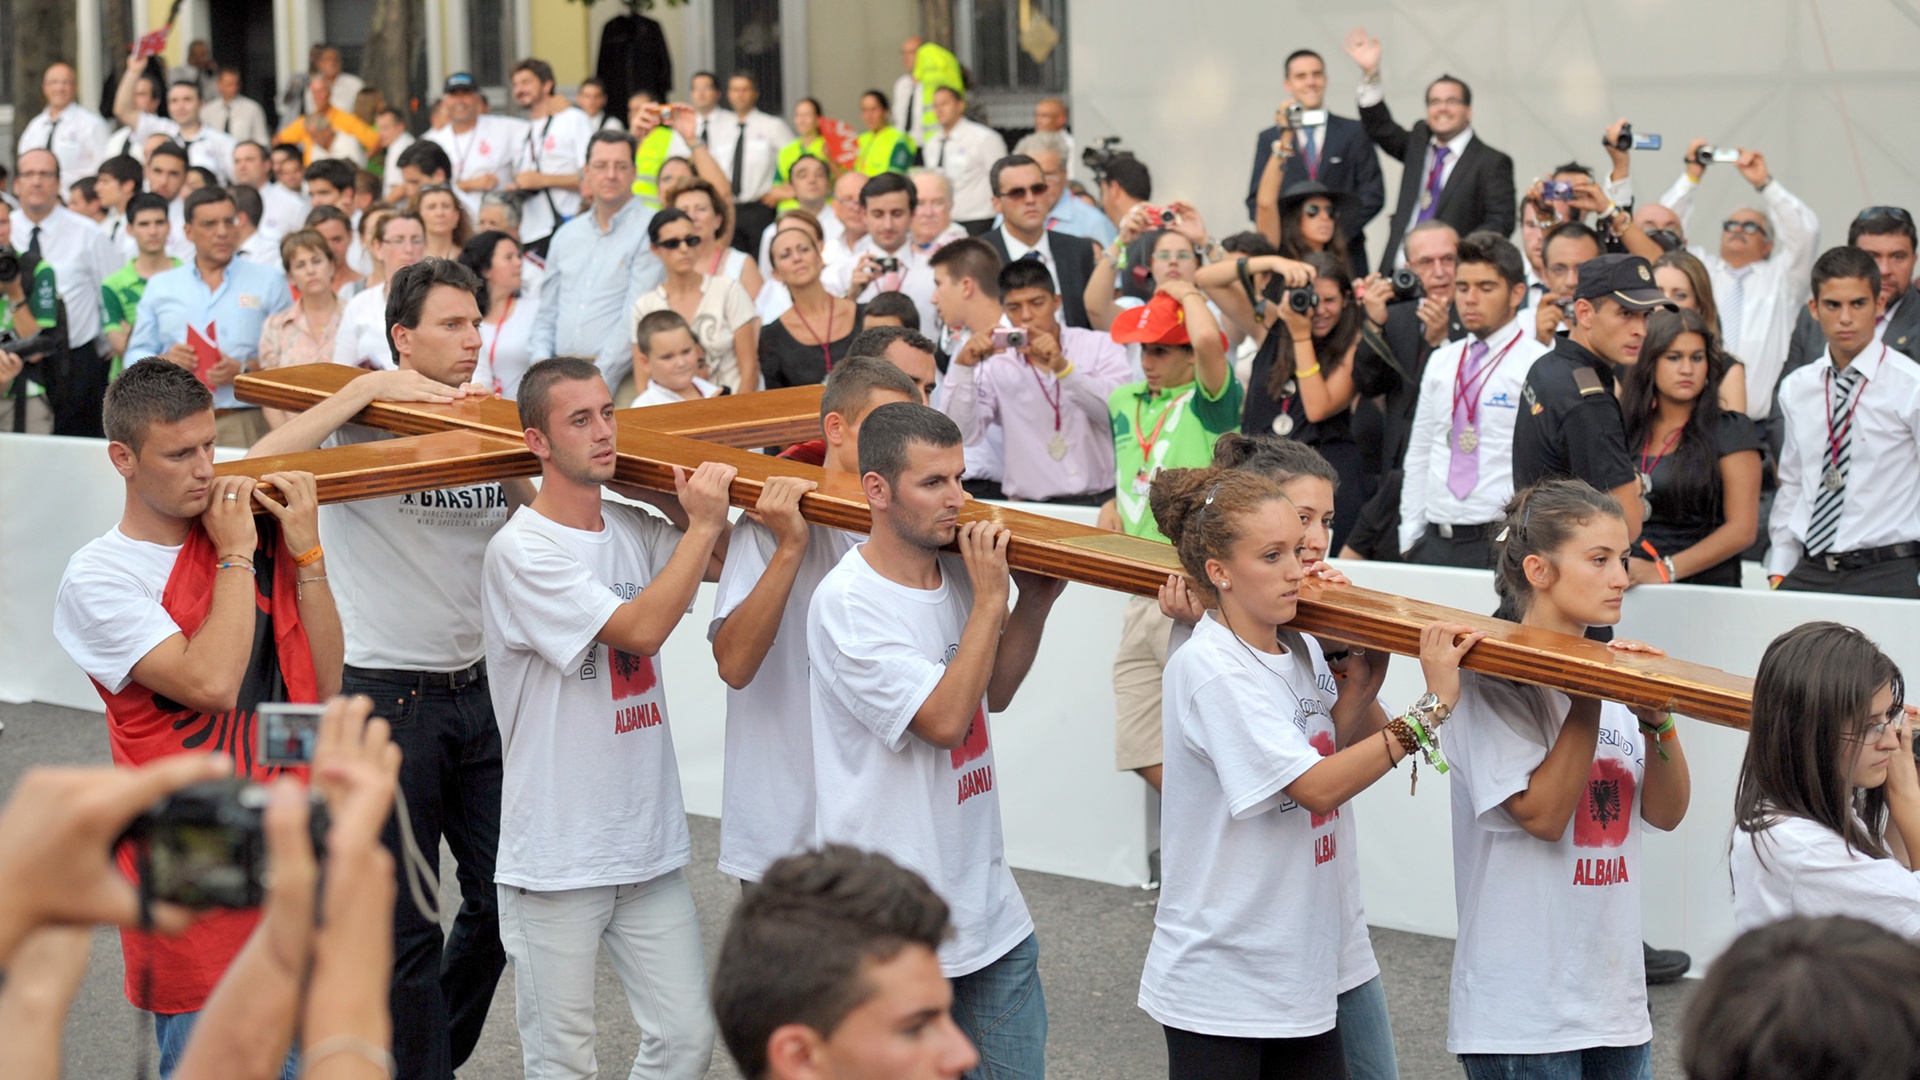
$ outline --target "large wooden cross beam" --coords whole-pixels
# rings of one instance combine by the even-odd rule
[[[1490,632],[1468,655],[1465,667],[1490,674],[1626,703],[1669,708],[1708,721],[1744,729],[1749,719],[1752,680],[1682,660],[1617,653],[1594,642],[1353,586],[1307,585],[1293,627],[1365,647],[1417,656],[1422,627],[1438,619],[1458,621]],[[811,522],[864,534],[871,528],[870,508],[858,487],[826,485],[823,469],[747,450],[817,437],[820,387],[807,387],[618,411],[618,480],[671,493],[675,466],[690,470],[704,461],[721,461],[739,470],[730,494],[733,505],[751,508],[769,476],[792,475],[824,482],[801,501],[801,512]],[[381,442],[225,463],[219,472],[256,476],[285,468],[314,472],[322,501],[331,503],[539,474],[538,462],[526,447],[513,402],[491,400],[444,405],[375,403],[355,422],[407,436]],[[1013,568],[1149,597],[1179,565],[1171,546],[992,504],[971,503],[961,520],[994,520],[1012,530],[1008,559]],[[340,365],[318,364],[240,376],[235,385],[241,401],[293,411],[312,407],[364,372]]]

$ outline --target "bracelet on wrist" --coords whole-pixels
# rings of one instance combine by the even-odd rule
[[[1320,375],[1322,370],[1320,365],[1317,363],[1309,368],[1298,370],[1295,373],[1296,379],[1303,379],[1308,377]],[[1301,339],[1295,339],[1296,344],[1302,343]]]
[[[256,569],[250,561],[242,560],[223,560],[216,565],[216,570],[239,569],[244,569],[251,575],[257,575]]]
[[[323,547],[317,544],[303,553],[294,556],[295,567],[304,568],[317,562],[324,557]]]

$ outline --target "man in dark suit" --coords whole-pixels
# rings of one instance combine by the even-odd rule
[[[1031,257],[1043,263],[1051,273],[1061,299],[1060,318],[1065,325],[1091,330],[1083,296],[1094,265],[1092,241],[1045,228],[1046,218],[1056,199],[1040,166],[1032,157],[1013,153],[994,162],[989,175],[994,209],[1002,218],[1002,224],[987,231],[980,238],[996,249],[1004,263]]]
[[[1471,89],[1459,79],[1444,74],[1428,86],[1426,119],[1408,129],[1398,126],[1384,102],[1380,78],[1381,43],[1358,27],[1348,34],[1344,48],[1362,70],[1360,122],[1377,147],[1404,165],[1399,201],[1392,217],[1388,243],[1379,264],[1386,270],[1402,265],[1399,246],[1412,225],[1431,219],[1443,220],[1462,235],[1483,229],[1508,237],[1515,222],[1516,195],[1511,157],[1489,146],[1472,131]]]
[[[1293,154],[1283,165],[1281,191],[1295,183],[1314,179],[1334,190],[1349,192],[1359,201],[1359,211],[1344,222],[1355,278],[1366,276],[1368,264],[1364,246],[1364,228],[1385,206],[1384,183],[1373,147],[1359,121],[1328,114],[1323,124],[1302,124],[1294,136]],[[1303,49],[1291,53],[1285,63],[1285,86],[1291,98],[1278,111],[1275,125],[1259,133],[1246,202],[1249,216],[1257,219],[1255,196],[1262,175],[1285,128],[1287,105],[1297,104],[1305,112],[1324,111],[1327,79],[1323,59],[1314,51]]]

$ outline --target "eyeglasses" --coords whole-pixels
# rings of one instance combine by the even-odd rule
[[[1742,232],[1749,235],[1765,235],[1766,227],[1758,222],[1750,221],[1728,220],[1723,223],[1723,233]]]
[[[1862,736],[1865,741],[1870,743],[1879,741],[1905,714],[1905,705],[1896,701],[1889,709],[1882,719],[1869,721],[1862,729]]]
[[[1037,199],[1047,194],[1051,186],[1043,182],[1027,187],[1010,188],[1000,193],[999,198],[1023,201],[1030,197]]]
[[[690,250],[696,249],[704,243],[704,237],[699,235],[691,235],[683,238],[669,238],[655,241],[655,245],[665,250],[679,250],[683,245]]]
[[[1191,251],[1164,251],[1154,253],[1152,257],[1154,262],[1197,262],[1197,255]]]
[[[1441,106],[1448,106],[1461,107],[1467,104],[1461,97],[1446,97],[1444,98],[1428,98],[1427,103],[1428,107]]]
[[[1456,255],[1449,254],[1443,255],[1424,257],[1420,259],[1410,261],[1409,265],[1417,269],[1423,269],[1439,267],[1452,267],[1457,265],[1458,260]]]

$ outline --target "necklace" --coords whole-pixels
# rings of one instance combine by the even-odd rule
[[[814,336],[823,353],[825,371],[831,373],[833,362],[830,346],[834,314],[834,301],[830,295],[827,302],[826,333],[823,335],[816,331],[796,302],[792,308],[794,315],[811,336]]]

